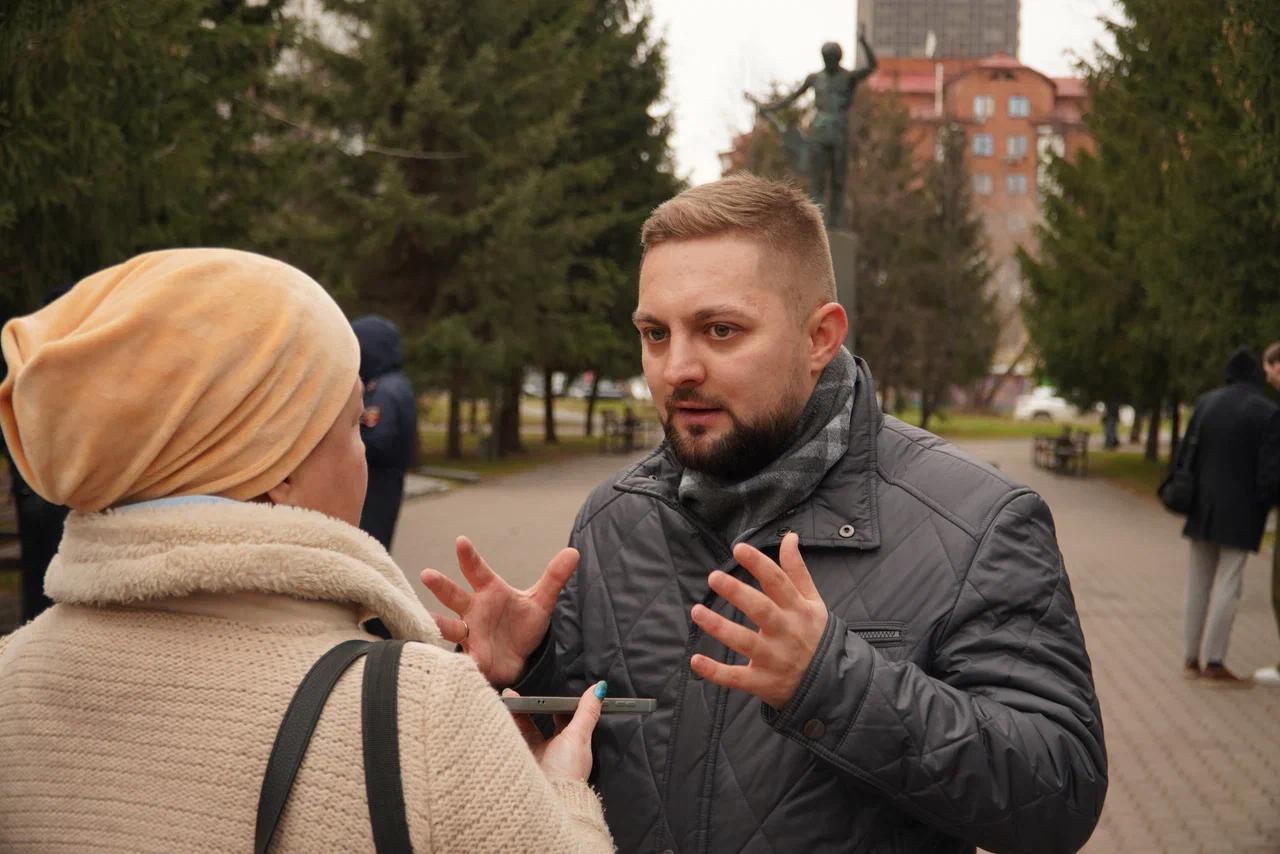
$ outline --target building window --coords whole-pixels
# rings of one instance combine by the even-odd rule
[[[1009,97],[1008,108],[1008,113],[1010,117],[1028,117],[1030,113],[1029,97],[1021,95],[1014,95]]]
[[[994,100],[993,96],[987,95],[978,95],[974,97],[973,106],[974,116],[979,119],[984,119],[994,115]]]
[[[1007,156],[1011,159],[1018,159],[1026,156],[1028,152],[1029,141],[1027,135],[1011,135],[1007,137]]]
[[[993,180],[991,175],[986,173],[973,173],[973,186],[974,192],[980,195],[991,195],[993,191]]]
[[[994,152],[993,138],[991,134],[981,133],[973,136],[973,154],[976,156],[991,156]]]
[[[1006,176],[1006,192],[1010,195],[1026,195],[1028,186],[1026,175],[1021,173],[1014,173]]]

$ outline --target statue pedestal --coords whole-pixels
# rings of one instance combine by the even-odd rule
[[[837,298],[848,314],[849,326],[845,346],[856,355],[856,332],[859,321],[856,298],[856,270],[857,236],[851,231],[842,229],[828,230],[828,237],[837,287]]]

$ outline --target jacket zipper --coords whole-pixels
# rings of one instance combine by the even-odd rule
[[[698,626],[692,624],[684,658],[684,672],[671,725],[670,746],[662,783],[661,802],[664,813],[668,804],[671,772],[686,693],[692,675],[687,663],[694,647],[702,635]],[[706,538],[709,543],[721,553],[719,571],[728,572],[734,564],[731,551],[718,535],[678,504],[651,492],[635,490],[640,494],[649,496],[668,506]],[[705,824],[709,824],[709,809],[704,816],[702,806],[708,806],[707,788],[714,783],[715,749],[709,752],[707,767],[704,771],[703,787],[694,834],[695,846],[705,851],[708,834]],[[712,716],[711,730],[715,739],[722,721],[727,690],[717,686],[716,701]],[[659,834],[660,838],[671,833],[670,823],[664,819]],[[707,607],[715,595],[709,588],[701,603]],[[662,842],[667,847],[673,847],[676,839],[669,837]]]
[[[899,629],[851,629],[852,632],[870,643],[881,643],[889,641],[897,641],[902,639],[902,631]]]

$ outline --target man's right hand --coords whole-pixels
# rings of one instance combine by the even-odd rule
[[[542,575],[534,585],[523,591],[513,588],[490,568],[465,536],[455,541],[460,570],[472,589],[468,592],[438,571],[430,568],[421,571],[421,581],[441,602],[459,616],[433,615],[445,639],[462,645],[488,681],[497,688],[509,686],[520,676],[526,660],[545,636],[559,592],[577,567],[579,553],[573,548],[563,549],[550,561]]]

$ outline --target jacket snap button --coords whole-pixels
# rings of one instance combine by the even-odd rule
[[[784,538],[788,534],[792,532],[792,529],[784,526],[777,529],[775,535],[780,539]]]
[[[846,539],[854,536],[855,532],[855,528],[849,524],[845,524],[839,528],[838,532],[839,536]]]
[[[825,724],[821,720],[815,719],[811,719],[805,723],[802,732],[807,738],[814,739],[819,739],[825,734],[826,728]]]

